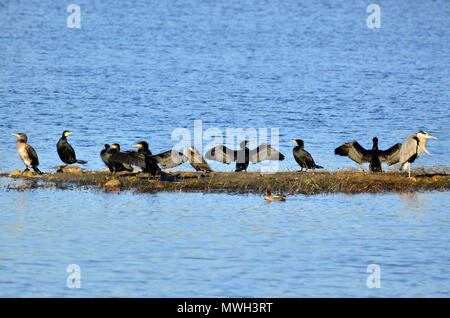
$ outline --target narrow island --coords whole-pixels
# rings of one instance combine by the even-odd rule
[[[408,174],[391,171],[380,173],[349,171],[326,172],[328,171],[302,172],[292,171],[271,173],[251,172],[216,172],[204,173],[198,172],[166,171],[161,175],[153,176],[149,174],[140,172],[122,172],[112,175],[107,171],[85,171],[78,167],[72,166],[66,166],[63,172],[57,172],[38,174],[16,170],[9,174],[0,174],[0,176],[26,180],[20,187],[24,189],[37,188],[87,188],[105,191],[133,191],[137,193],[173,192],[182,191],[186,192],[227,193],[243,194],[247,193],[262,194],[268,189],[273,193],[296,194],[304,194],[308,195],[326,193],[375,193],[429,191],[448,191],[450,187],[450,175],[447,169],[430,169],[418,168],[414,170],[413,176],[409,179]]]

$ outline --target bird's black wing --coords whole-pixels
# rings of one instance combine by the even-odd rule
[[[370,156],[370,152],[364,148],[356,141],[352,141],[347,143],[346,143],[335,149],[335,154],[338,155],[343,156],[347,156],[354,161],[360,164],[362,164],[366,162],[369,162],[371,158]]]
[[[165,169],[175,167],[189,160],[188,159],[187,157],[181,153],[173,150],[171,150],[155,155],[151,156],[160,164],[161,168]]]
[[[205,154],[205,158],[207,159],[225,163],[229,164],[237,159],[237,152],[236,150],[232,150],[223,145],[219,145],[211,149]]]
[[[195,148],[187,148],[184,150],[184,154],[188,159],[192,167],[197,171],[204,171],[208,172],[212,171],[209,165],[198,150]]]
[[[68,143],[63,143],[65,144],[59,145],[58,149],[58,154],[59,154],[62,161],[72,163],[76,161],[76,157],[75,152],[72,146]]]
[[[380,157],[379,155],[380,160],[388,165],[392,165],[398,163],[400,159],[400,151],[402,144],[398,143],[386,150],[382,151],[381,152]]]
[[[31,161],[32,166],[38,166],[39,164],[38,156],[36,152],[33,147],[27,144],[25,148],[28,155]]]
[[[128,151],[124,152],[116,152],[112,153],[110,157],[110,161],[115,162],[138,166],[142,168],[142,167],[146,167],[146,155],[142,153],[139,153],[135,151]]]
[[[257,147],[249,151],[249,160],[253,163],[255,164],[262,161],[269,160],[284,160],[285,156],[275,149],[271,147],[268,144],[264,143]]]
[[[300,152],[300,157],[299,159],[308,167],[315,167],[315,163],[313,158],[309,152],[303,149]]]

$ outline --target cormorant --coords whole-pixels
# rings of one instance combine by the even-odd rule
[[[34,171],[40,174],[42,174],[42,173],[37,167],[39,164],[39,162],[37,154],[33,147],[27,144],[27,135],[24,133],[13,133],[12,135],[16,136],[19,138],[16,142],[16,146],[20,157],[22,161],[23,161],[27,168],[23,171],[29,171],[29,168],[33,168]]]
[[[212,171],[210,167],[199,151],[195,148],[193,147],[189,147],[184,150],[184,154],[188,159],[192,167],[197,171],[211,172]]]
[[[138,147],[138,152],[140,151],[150,156],[155,159],[162,169],[167,169],[175,167],[184,163],[188,161],[188,158],[182,153],[174,150],[170,150],[160,153],[156,155],[152,155],[152,153],[149,147],[147,142],[142,141],[135,145],[133,145]]]
[[[301,170],[302,172],[303,168],[308,169],[323,169],[323,167],[319,165],[315,164],[314,160],[310,154],[310,153],[305,150],[304,149],[304,141],[300,139],[295,139],[297,140],[290,140],[297,144],[297,146],[293,148],[293,154],[294,158],[301,168],[300,172]]]
[[[400,148],[402,144],[398,143],[388,149],[383,151],[378,149],[378,138],[374,136],[373,141],[373,146],[371,150],[367,150],[360,145],[357,141],[353,141],[346,143],[335,149],[335,154],[342,156],[347,156],[354,161],[360,164],[367,162],[369,163],[369,168],[371,172],[382,172],[381,163],[383,162],[389,165],[393,165],[399,161]]]
[[[112,153],[116,152],[120,152],[120,145],[116,143],[115,143],[111,145],[111,151]],[[134,170],[132,166],[131,165],[126,163],[122,163],[123,169],[127,171],[132,172]],[[124,152],[133,152],[133,150],[128,150]],[[119,170],[122,171],[124,170]],[[120,168],[122,168],[121,166]]]
[[[111,161],[111,155],[116,152],[120,152],[120,146],[117,144],[113,144],[111,147],[109,144],[105,144],[103,149],[100,153],[101,158],[102,160],[109,169],[112,174],[122,171],[133,171],[133,168],[129,165],[125,163],[115,162]]]
[[[148,144],[144,141],[142,141],[137,144],[138,150],[137,152],[131,150],[123,152],[118,151],[111,153],[110,160],[112,162],[133,165],[140,167],[144,173],[149,173],[153,175],[161,174],[161,170],[157,163],[157,160],[152,156],[151,152],[148,147]]]
[[[406,138],[400,149],[399,158],[400,166],[400,170],[404,170],[407,164],[408,166],[408,176],[411,177],[410,170],[410,164],[413,162],[424,152],[431,155],[426,148],[426,140],[429,138],[434,139],[438,139],[435,137],[430,135],[426,132],[422,130],[415,134],[412,134]]]
[[[250,161],[254,164],[266,160],[284,160],[284,155],[280,153],[276,150],[265,143],[262,144],[256,148],[250,150],[246,146],[248,145],[248,141],[242,141],[240,144],[240,150],[232,150],[223,145],[219,145],[209,150],[204,156],[208,159],[213,160],[229,164],[234,161],[237,161],[235,172],[242,171],[246,171]]]
[[[62,135],[57,144],[57,151],[60,158],[64,163],[69,164],[79,163],[80,164],[86,164],[87,162],[88,161],[81,160],[77,160],[76,157],[75,152],[72,146],[68,143],[67,138],[73,132],[67,131],[63,131]]]

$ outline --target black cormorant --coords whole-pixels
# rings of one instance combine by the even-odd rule
[[[182,153],[174,150],[170,150],[154,155],[153,155],[149,148],[148,143],[144,141],[142,141],[135,145],[133,145],[138,147],[138,151],[146,154],[152,157],[159,164],[162,169],[166,169],[175,167],[184,163],[188,161],[188,158]]]
[[[125,163],[115,162],[111,161],[111,155],[116,152],[120,152],[120,145],[114,143],[111,147],[109,144],[105,144],[103,149],[100,153],[101,158],[102,160],[109,169],[112,174],[123,171],[133,171],[133,168],[129,165]]]
[[[211,172],[212,170],[209,165],[198,150],[193,147],[189,147],[184,150],[184,154],[188,159],[192,167],[197,171]]]
[[[310,153],[305,150],[304,149],[304,141],[300,139],[295,139],[297,140],[290,140],[297,144],[297,146],[293,148],[293,154],[294,158],[301,168],[300,172],[301,170],[302,172],[303,168],[308,169],[323,169],[323,167],[315,163],[314,160],[310,154]]]
[[[388,165],[392,165],[399,162],[399,158],[400,150],[402,144],[398,143],[388,149],[383,151],[378,149],[378,138],[374,136],[373,141],[373,146],[371,150],[367,150],[360,145],[356,140],[346,143],[335,149],[335,154],[342,156],[347,156],[354,161],[360,164],[368,162],[369,164],[369,168],[371,172],[382,172],[381,162],[383,162]]]
[[[68,131],[63,131],[62,135],[57,144],[57,151],[60,158],[64,163],[69,164],[79,163],[80,164],[85,164],[88,162],[83,160],[78,160],[77,161],[75,152],[72,146],[68,143],[67,138],[72,132]]]
[[[208,159],[213,160],[229,164],[234,161],[237,161],[235,172],[242,171],[246,171],[250,161],[254,164],[266,160],[284,160],[284,155],[280,153],[276,150],[265,143],[251,150],[245,146],[247,146],[249,141],[242,141],[240,144],[240,150],[232,150],[223,145],[219,145],[209,150],[204,156]]]
[[[117,151],[111,153],[109,160],[112,162],[133,165],[140,167],[142,170],[142,172],[149,173],[153,175],[161,174],[161,170],[157,163],[157,160],[152,156],[151,152],[148,147],[148,144],[144,141],[140,141],[136,146],[138,147],[138,151],[133,151],[131,150],[123,152]]]
[[[42,174],[42,173],[37,167],[39,164],[39,162],[37,154],[33,147],[27,144],[27,135],[24,133],[15,133],[11,135],[13,135],[17,136],[19,138],[16,142],[16,146],[20,157],[22,161],[23,161],[27,168],[24,171],[24,172],[29,170],[29,168],[33,168],[34,171],[40,174]]]
[[[120,145],[116,143],[115,143],[111,145],[111,151],[112,153],[116,152],[120,152]],[[123,169],[125,169],[120,171],[124,171],[124,170],[132,172],[134,170],[132,166],[131,165],[126,163],[122,163]],[[133,150],[129,150],[125,152],[133,152]],[[120,168],[122,168],[121,166]]]

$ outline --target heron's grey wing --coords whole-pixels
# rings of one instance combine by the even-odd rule
[[[398,143],[386,150],[382,151],[379,157],[380,161],[385,163],[388,165],[392,165],[398,163],[400,159],[400,151],[402,144]]]
[[[338,155],[343,156],[347,156],[354,161],[360,164],[362,164],[371,160],[369,151],[362,147],[356,140],[346,143],[335,149],[335,154]]]
[[[175,167],[189,160],[188,159],[187,157],[181,153],[173,150],[171,150],[155,155],[151,156],[160,164],[161,168],[165,169]]]
[[[419,141],[416,135],[417,134],[413,134],[409,136],[408,136],[401,146],[399,154],[399,160],[400,164],[402,164],[406,162],[413,156],[417,154],[419,143]]]
[[[262,144],[256,148],[250,150],[249,155],[249,160],[254,164],[262,161],[269,160],[284,160],[285,156],[278,151],[274,148],[271,147],[265,143]]]
[[[146,157],[144,154],[136,152],[137,151],[128,151],[124,152],[115,152],[111,154],[110,159],[111,161],[121,163],[138,166],[141,167],[145,167],[146,165]]]
[[[25,148],[29,158],[32,160],[32,165],[39,165],[39,162],[37,154],[34,148],[31,146],[27,144]]]
[[[237,152],[236,150],[232,150],[223,145],[219,145],[211,149],[205,154],[205,158],[207,159],[225,163],[229,164],[237,159]]]

